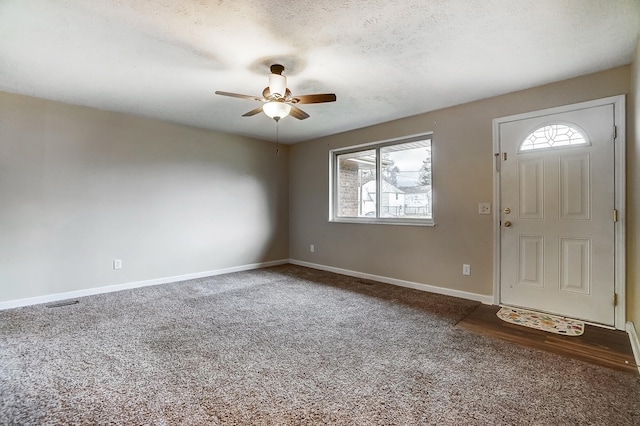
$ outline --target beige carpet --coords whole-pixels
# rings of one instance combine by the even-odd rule
[[[54,308],[35,306],[0,312],[0,424],[37,425],[79,424],[292,425],[321,424],[365,425],[640,425],[640,380],[632,375],[487,338],[454,327],[455,323],[473,309],[476,303],[294,266],[285,266],[88,297],[73,305]]]

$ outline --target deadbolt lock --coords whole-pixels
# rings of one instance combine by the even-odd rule
[[[504,214],[509,214],[511,213],[511,209],[507,207],[508,208],[504,208],[503,210]]]

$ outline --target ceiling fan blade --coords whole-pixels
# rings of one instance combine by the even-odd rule
[[[332,102],[336,101],[336,94],[312,94],[310,95],[302,95],[293,97],[291,101],[293,103],[306,104],[319,103]]]
[[[289,115],[297,119],[302,120],[303,120],[309,117],[307,113],[293,105],[291,105],[290,104],[291,108]]]
[[[220,95],[239,98],[253,100],[259,101],[263,101],[263,99],[255,96],[246,95],[228,92],[220,91],[216,91],[215,94]]]
[[[255,115],[263,111],[263,107],[261,106],[259,107],[254,109],[242,115],[243,117],[247,117]]]

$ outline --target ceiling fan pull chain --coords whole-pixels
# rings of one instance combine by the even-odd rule
[[[276,120],[276,150],[275,155],[278,156],[279,156],[279,122],[280,121]]]

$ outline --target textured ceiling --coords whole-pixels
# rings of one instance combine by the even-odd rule
[[[240,115],[258,106],[258,102],[214,95],[216,90],[258,95],[267,84],[270,63],[283,63],[292,94],[336,92],[338,102],[301,106],[311,117],[301,122],[288,116],[279,123],[280,142],[292,143],[357,128],[631,63],[640,28],[640,0],[335,0],[331,1],[267,0],[0,0],[0,90],[139,115],[268,140],[276,139],[275,123],[262,114],[247,118]]]

